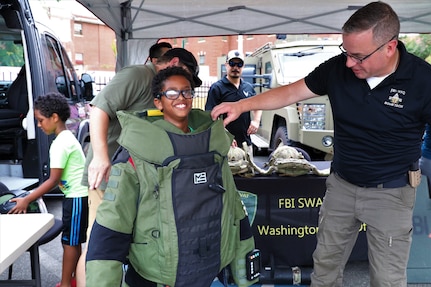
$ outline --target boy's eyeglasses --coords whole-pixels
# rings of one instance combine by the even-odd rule
[[[186,89],[188,90],[168,90],[159,93],[158,98],[159,98],[163,95],[167,98],[171,100],[175,100],[179,98],[180,94],[181,95],[186,99],[190,99],[193,98],[195,94],[194,90],[190,89]]]
[[[228,64],[230,67],[234,67],[236,66],[240,68],[242,68],[244,64],[243,62],[239,62],[229,61]]]
[[[390,40],[384,43],[377,48],[372,52],[369,54],[363,57],[359,57],[349,54],[344,48],[342,42],[339,46],[340,51],[341,49],[342,54],[346,56],[346,57],[350,57],[355,63],[360,64],[364,61],[370,57],[388,43],[396,38],[396,35],[394,35]]]

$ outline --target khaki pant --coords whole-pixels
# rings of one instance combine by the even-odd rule
[[[87,239],[87,243],[89,242],[91,233],[92,227],[95,221],[98,207],[101,203],[103,198],[104,192],[103,190],[93,189],[88,189],[88,218]],[[75,276],[77,281],[77,287],[86,287],[85,260],[87,252],[87,247],[82,252],[77,264],[76,269]]]
[[[104,192],[103,190],[95,189],[89,189],[88,192],[88,205],[89,209],[88,218],[87,241],[88,243],[90,236],[92,227],[95,221],[97,212],[97,209],[103,200]]]
[[[409,185],[399,188],[363,188],[351,184],[332,173],[327,179],[326,183],[327,189],[324,200],[319,213],[319,227],[317,235],[318,240],[316,249],[313,254],[314,268],[311,277],[312,281],[311,286],[342,286],[343,272],[357,237],[362,222],[367,224],[366,231],[368,246],[368,252],[371,287],[383,287],[388,286],[407,287],[406,272],[411,243],[413,210],[416,194],[416,190]]]

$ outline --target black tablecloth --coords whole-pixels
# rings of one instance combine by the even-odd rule
[[[318,214],[325,192],[325,177],[310,175],[295,177],[284,177],[273,175],[271,176],[259,176],[248,178],[235,176],[235,180],[238,190],[253,193],[249,196],[245,195],[244,201],[248,206],[253,201],[250,197],[257,196],[257,209],[254,215],[252,210],[249,215],[253,219],[252,226],[257,248],[261,249],[263,267],[268,266],[274,267],[312,266],[312,254],[316,245],[316,238]],[[351,256],[349,260],[367,260],[367,247],[365,233],[361,231]]]

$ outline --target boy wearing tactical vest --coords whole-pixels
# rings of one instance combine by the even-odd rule
[[[118,140],[121,146],[114,158],[108,185],[102,202],[99,207],[88,245],[86,261],[86,287],[121,286],[123,280],[122,265],[128,264],[125,276],[125,286],[154,287],[158,286],[193,287],[209,287],[219,273],[229,269],[236,284],[241,287],[249,286],[258,281],[246,277],[245,255],[254,249],[254,241],[248,219],[233,180],[226,156],[232,141],[232,136],[225,131],[221,120],[213,121],[208,113],[200,110],[192,110],[192,99],[194,95],[194,85],[190,74],[182,68],[172,67],[160,71],[153,80],[152,89],[155,107],[163,113],[152,117],[153,110],[130,113],[122,111],[117,114],[123,129]]]

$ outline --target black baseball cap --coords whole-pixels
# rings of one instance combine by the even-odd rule
[[[182,63],[187,66],[187,67],[192,74],[194,83],[195,83],[195,87],[198,87],[202,85],[202,81],[201,80],[198,76],[199,72],[199,66],[193,54],[185,49],[181,48],[175,48],[168,50],[163,56],[171,59],[175,57],[178,57],[181,62]]]

